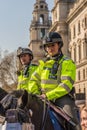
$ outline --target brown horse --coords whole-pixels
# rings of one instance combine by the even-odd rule
[[[69,125],[73,124],[74,125],[72,121],[71,123],[69,122],[65,119],[66,118],[66,114],[64,118],[63,113],[62,112],[62,116],[61,113],[54,112],[56,111],[54,110],[50,107],[51,103],[50,105],[48,104],[37,96],[32,94],[28,94],[28,101],[27,108],[31,110],[32,110],[33,113],[31,119],[32,123],[35,125],[35,130],[70,130]],[[53,105],[55,108],[54,104]]]
[[[18,109],[18,106],[22,106],[21,108],[24,110],[31,110],[33,114],[32,115],[30,118],[31,118],[31,122],[35,125],[35,130],[70,130],[68,126],[70,125],[63,115],[62,113],[62,117],[59,113],[55,113],[55,111],[54,111],[50,108],[50,104],[49,106],[44,100],[44,102],[37,96],[32,94],[28,94],[26,91],[22,94],[20,102],[17,107]],[[14,105],[12,103],[13,99],[9,98],[11,99],[11,103],[9,102],[9,105],[8,103],[8,101],[6,101],[7,100],[8,100],[9,94],[8,93],[8,97],[7,97],[5,101],[4,103],[5,105],[5,106],[8,105],[10,106],[8,108],[7,106],[6,112],[9,109],[11,109],[9,108]],[[25,112],[27,111],[24,111],[25,114],[20,115],[24,117],[22,119],[22,121],[26,121],[23,119],[27,117],[27,116]],[[19,92],[16,92],[16,95],[19,95]],[[5,103],[7,103],[8,104],[6,104]],[[19,113],[20,114],[20,110]],[[62,124],[61,122],[62,120]]]
[[[42,101],[34,95],[30,94],[28,96],[28,107],[27,105],[28,109],[32,110],[33,114],[32,113],[31,121],[35,126],[35,130],[54,130],[52,122],[49,116],[47,110],[48,112],[47,107],[45,107]]]

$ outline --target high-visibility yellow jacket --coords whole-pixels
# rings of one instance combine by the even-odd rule
[[[32,72],[33,74],[36,69],[37,69],[37,65],[31,64],[30,64],[27,71],[27,76],[24,76],[23,71],[24,70],[20,71],[20,74],[18,76],[18,84],[17,89],[22,89],[27,90],[30,78],[32,74]]]
[[[59,68],[58,66],[57,73],[54,75],[52,75],[51,70],[55,62],[55,60],[49,60],[45,61],[45,62],[41,60],[40,63],[39,67],[38,68],[35,72],[31,77],[31,79],[28,86],[28,91],[34,94],[38,94],[45,93],[48,99],[48,100],[52,100],[57,99],[67,94],[72,90],[75,79],[76,71],[76,67],[73,61],[69,58],[65,56],[64,56],[58,61],[57,61],[59,64]]]

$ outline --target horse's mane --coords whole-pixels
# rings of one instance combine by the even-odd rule
[[[27,107],[32,110],[33,114],[31,120],[33,124],[35,124],[36,129],[34,130],[41,130],[43,121],[44,108],[44,104],[41,99],[39,99],[36,95],[30,94],[29,93],[28,99],[28,103]],[[46,126],[45,124],[45,130],[50,129],[48,130],[53,130],[52,122],[51,121],[48,114],[47,113],[47,118],[46,119],[48,123],[47,124]],[[47,107],[45,107],[46,109],[47,111]]]

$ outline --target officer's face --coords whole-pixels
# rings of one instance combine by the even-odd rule
[[[29,64],[31,60],[31,56],[28,54],[22,54],[20,57],[20,61],[22,65],[28,65]]]
[[[54,56],[54,55],[58,54],[59,47],[58,43],[51,43],[53,44],[49,44],[45,46],[45,48],[47,52],[50,56]]]
[[[87,112],[83,110],[81,112],[81,125],[83,129],[83,130],[87,130]]]

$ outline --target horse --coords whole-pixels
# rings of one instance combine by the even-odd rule
[[[48,101],[42,99],[40,96],[34,95],[30,93],[29,95],[28,93],[28,101],[27,108],[32,111],[31,121],[35,126],[35,130],[70,130],[69,126],[72,125],[73,125],[74,128],[76,124],[74,124],[74,123],[71,119],[71,118],[66,115],[67,114],[63,112],[60,108],[56,108],[55,106],[56,105]]]
[[[69,117],[60,109],[55,107],[55,104],[52,103],[47,101],[48,100],[44,100],[40,98],[42,97],[29,93],[26,92],[26,91],[20,96],[18,97],[20,97],[21,100],[20,101],[19,99],[20,103],[18,101],[17,109],[19,105],[20,106],[24,106],[21,108],[24,110],[28,110],[33,114],[28,115],[31,117],[30,118],[31,121],[33,125],[34,123],[35,129],[36,130],[70,130],[68,126],[71,125],[75,126],[74,122],[72,121],[70,117]],[[12,106],[13,102],[12,102],[13,100],[11,99],[11,103],[8,104],[10,104],[9,107],[6,108],[6,111]],[[8,96],[9,98],[9,94],[7,94]],[[27,115],[25,112],[26,116],[27,116]],[[19,94],[18,92],[18,96]]]

